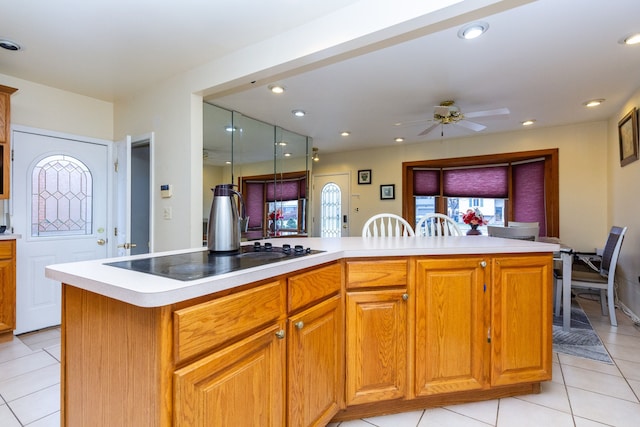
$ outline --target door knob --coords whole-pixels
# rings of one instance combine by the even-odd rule
[[[97,244],[101,246],[105,245],[106,241],[105,239],[98,239],[97,242]]]

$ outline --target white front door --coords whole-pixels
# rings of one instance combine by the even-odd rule
[[[12,224],[14,233],[22,236],[17,242],[16,334],[60,324],[61,308],[61,285],[43,275],[46,265],[94,259],[106,258],[108,253],[108,221],[109,207],[108,202],[109,186],[110,142],[13,126],[12,143],[14,152],[12,170]]]
[[[343,174],[319,175],[313,175],[313,237],[349,237],[349,224],[350,174],[345,173]]]

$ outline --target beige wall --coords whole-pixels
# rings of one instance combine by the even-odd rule
[[[636,161],[623,167],[620,166],[617,122],[633,107],[640,107],[640,90],[634,93],[627,102],[618,112],[617,116],[610,120],[608,128],[608,140],[607,163],[608,168],[606,193],[601,202],[607,206],[607,228],[612,225],[627,226],[628,228],[621,250],[619,265],[616,278],[618,285],[618,295],[623,304],[632,310],[635,314],[640,316],[640,222],[640,206],[637,187],[640,183],[640,161]],[[606,238],[606,233],[601,233],[600,238],[603,243]]]
[[[335,154],[323,153],[320,162],[314,164],[313,174],[339,173],[348,170],[352,171],[350,234],[358,236],[364,223],[371,215],[382,212],[402,214],[401,196],[402,192],[402,162],[555,148],[559,148],[560,200],[560,235],[562,239],[583,250],[592,249],[601,243],[602,237],[608,230],[606,205],[598,195],[606,194],[606,164],[603,160],[607,155],[607,122],[594,122],[566,126],[538,129],[530,129],[517,132],[475,136],[469,138],[438,141],[407,145],[396,145],[383,148]],[[392,201],[380,200],[379,189],[381,184],[396,184],[396,199]],[[357,171],[361,169],[372,169],[372,185],[357,185]],[[593,233],[584,233],[585,229],[593,230]]]
[[[19,90],[11,96],[11,123],[35,128],[113,141],[114,107],[112,103],[99,100],[8,76],[0,73],[0,84],[16,88]]]

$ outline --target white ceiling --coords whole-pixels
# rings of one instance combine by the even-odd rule
[[[483,18],[491,27],[483,37],[468,42],[457,38],[458,26],[279,80],[288,90],[277,98],[264,85],[209,100],[221,106],[313,138],[320,153],[393,144],[393,137],[404,136],[409,143],[475,135],[473,131],[449,125],[421,137],[416,136],[427,126],[435,104],[452,98],[464,113],[506,107],[511,111],[509,116],[473,119],[487,126],[483,133],[519,130],[524,119],[536,119],[536,128],[611,118],[640,84],[640,46],[623,46],[617,42],[628,33],[640,31],[640,0],[540,0]],[[127,0],[61,0],[37,3],[1,0],[0,36],[20,43],[24,50],[17,52],[0,51],[0,73],[113,102],[123,96],[350,5],[360,0],[326,0],[313,2],[294,0],[187,0],[183,1]],[[598,109],[586,109],[581,103],[592,98],[606,98],[606,102]],[[308,112],[305,118],[293,118],[291,110],[300,108]],[[353,133],[347,139],[338,135],[343,129]]]

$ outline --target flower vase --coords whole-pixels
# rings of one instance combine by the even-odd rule
[[[471,229],[467,231],[466,235],[482,235],[481,231],[479,230],[478,229],[478,225],[471,225]]]

